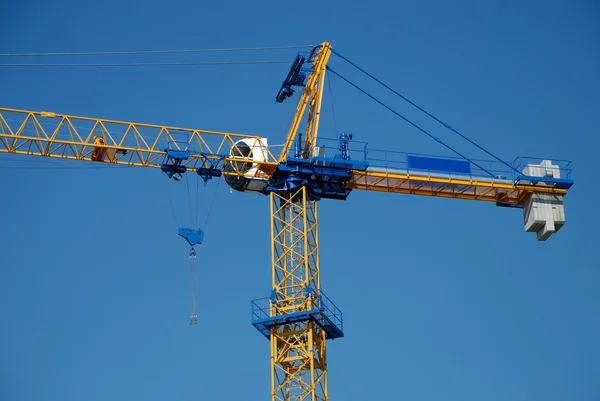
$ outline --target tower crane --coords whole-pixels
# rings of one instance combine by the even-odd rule
[[[318,220],[318,204],[323,199],[346,200],[353,189],[492,202],[499,206],[523,209],[525,231],[537,233],[537,240],[545,241],[565,224],[563,199],[572,184],[570,162],[542,159],[531,163],[516,161],[510,164],[498,159],[498,163],[507,169],[500,173],[464,156],[453,158],[403,154],[401,160],[369,160],[365,148],[357,152],[352,148],[352,135],[342,133],[334,147],[319,144],[318,131],[325,78],[328,72],[341,76],[327,64],[332,54],[345,58],[331,47],[330,43],[325,41],[308,52],[297,55],[276,97],[276,102],[282,102],[301,91],[296,112],[281,152],[274,155],[266,137],[64,115],[45,111],[39,112],[0,108],[0,152],[161,169],[170,178],[178,180],[186,173],[196,173],[205,181],[222,176],[232,190],[262,194],[270,200],[271,254],[271,293],[266,297],[252,301],[252,324],[270,342],[271,364],[271,395],[273,401],[312,400],[328,400],[328,374],[325,341],[344,337],[342,313],[324,292],[320,274]],[[203,239],[200,230],[180,229],[180,233],[192,246]],[[399,115],[424,133],[430,134]],[[395,113],[399,114],[378,100],[368,95]],[[444,126],[461,135],[449,126],[438,120]]]

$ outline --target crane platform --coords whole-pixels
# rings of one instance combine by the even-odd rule
[[[331,300],[321,291],[313,290],[307,293],[312,294],[312,305],[311,309],[293,311],[286,313],[279,314],[281,309],[277,305],[270,296],[252,301],[252,323],[256,329],[262,333],[267,339],[270,338],[271,328],[294,323],[312,321],[316,323],[326,334],[326,339],[334,339],[343,337],[343,318],[341,310],[335,306]],[[271,316],[271,310],[278,314]]]

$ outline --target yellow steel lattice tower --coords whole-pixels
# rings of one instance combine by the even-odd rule
[[[296,191],[285,195],[270,193],[272,248],[272,279],[273,293],[271,297],[270,317],[282,316],[290,322],[271,328],[272,401],[310,400],[314,401],[327,400],[326,333],[315,321],[299,319],[319,306],[320,282],[318,239],[317,201],[308,199],[307,187],[303,186]],[[299,320],[294,321],[295,315]]]

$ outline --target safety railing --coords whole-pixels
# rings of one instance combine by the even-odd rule
[[[528,165],[543,166],[542,160],[551,160],[551,167],[546,167],[547,175],[553,175],[557,178],[570,180],[572,171],[571,166],[571,161],[545,158],[518,157],[512,162],[503,162],[495,160],[475,159],[467,159],[451,156],[429,155],[425,154],[373,149],[368,148],[367,142],[356,141],[352,140],[348,144],[347,153],[351,159],[369,162],[369,170],[399,171],[411,174],[420,174],[433,175],[444,178],[465,177],[481,179],[504,180],[516,181],[523,175],[523,171]],[[319,138],[317,146],[322,156],[333,157],[341,153],[341,144],[339,139],[325,138]]]
[[[305,292],[305,296],[301,296],[297,301],[293,303],[296,307],[288,305],[284,308],[270,297],[256,299],[251,302],[251,315],[252,322],[267,320],[288,314],[300,314],[305,313],[309,316],[318,320],[319,325],[333,325],[343,332],[343,315],[341,311],[322,291],[309,289]],[[307,304],[309,295],[312,297],[312,308],[309,309],[303,306]],[[281,311],[285,310],[285,313],[276,313],[275,316],[271,316],[271,310],[277,311]],[[328,322],[324,321],[324,318],[330,321]]]

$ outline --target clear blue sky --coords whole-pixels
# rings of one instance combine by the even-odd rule
[[[353,7],[347,2],[210,2],[106,1],[102,2],[7,0],[0,5],[0,52],[118,51],[316,44],[328,40],[338,50],[506,160],[525,155],[573,160],[575,185],[566,199],[567,222],[562,231],[543,244],[523,229],[521,212],[484,203],[354,191],[346,202],[325,201],[320,204],[321,263],[323,288],[344,312],[346,337],[328,344],[331,400],[490,401],[590,401],[600,399],[600,275],[596,170],[600,116],[600,7],[596,1],[369,1]],[[142,169],[87,169],[81,164],[2,155],[0,159],[0,319],[0,397],[3,401],[268,400],[270,391],[269,344],[250,324],[250,300],[269,294],[270,272],[268,201],[264,196],[230,193],[224,184],[201,187],[198,204],[202,221],[216,190],[216,200],[199,253],[200,324],[188,326],[188,245],[176,235],[178,226],[188,223],[186,184],[170,182],[159,171]],[[5,107],[264,135],[274,144],[283,141],[295,104],[273,102],[288,65],[257,66],[175,67],[126,69],[0,68],[0,105]],[[338,127],[379,148],[416,152],[441,150],[408,125],[334,79],[332,89]],[[322,134],[333,136],[330,98],[325,99]],[[247,56],[254,59],[292,59],[295,50]],[[223,59],[240,55],[196,56],[195,60]],[[429,124],[436,134],[450,141],[449,132]],[[460,149],[477,158],[473,148],[464,145]],[[158,61],[150,56],[133,61]],[[171,211],[169,193],[177,210]]]

